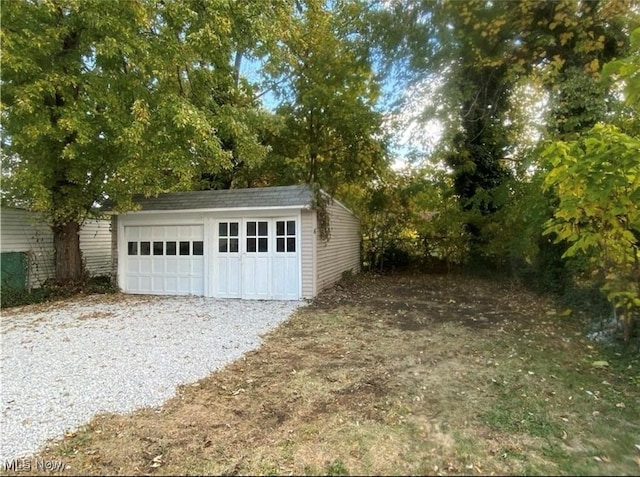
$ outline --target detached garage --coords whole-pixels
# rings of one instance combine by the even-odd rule
[[[318,292],[339,280],[345,271],[358,272],[360,264],[360,223],[356,216],[336,200],[329,200],[327,207],[330,231],[327,241],[320,238],[317,213],[312,207],[313,197],[309,186],[280,187],[172,193],[136,201],[141,209],[113,217],[115,257],[118,286],[127,293],[169,295],[201,295],[222,298],[299,300],[316,296]]]

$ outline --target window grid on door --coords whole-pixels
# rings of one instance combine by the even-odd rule
[[[237,253],[239,248],[239,222],[220,222],[218,228],[218,241],[219,245],[218,250],[221,253]]]
[[[174,256],[178,254],[185,256],[191,255],[200,256],[204,254],[204,241],[139,241],[128,241],[127,248],[127,255],[132,256],[140,255],[147,256]]]
[[[268,221],[248,221],[246,224],[246,251],[250,253],[261,252],[259,253],[264,253],[268,252]]]

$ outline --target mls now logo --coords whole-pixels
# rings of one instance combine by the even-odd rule
[[[18,458],[20,459],[6,460],[2,463],[3,471],[24,472],[30,472],[36,470],[51,472],[56,471],[60,471],[65,468],[65,464],[61,461],[55,461],[40,459],[34,459]]]

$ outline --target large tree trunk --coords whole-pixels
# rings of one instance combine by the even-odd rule
[[[85,278],[80,247],[80,240],[79,236],[80,226],[78,222],[72,222],[52,226],[54,239],[55,259],[55,280],[58,285],[66,286],[81,283]]]

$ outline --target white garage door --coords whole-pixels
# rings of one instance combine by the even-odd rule
[[[214,263],[214,295],[222,298],[269,299],[298,299],[300,295],[299,270],[299,239],[298,224],[295,218],[278,218],[274,219],[238,219],[218,221],[216,227]]]
[[[204,296],[204,234],[202,225],[182,225],[178,226],[125,226],[125,238],[127,246],[125,291],[131,293],[140,293],[174,295],[191,294]]]

